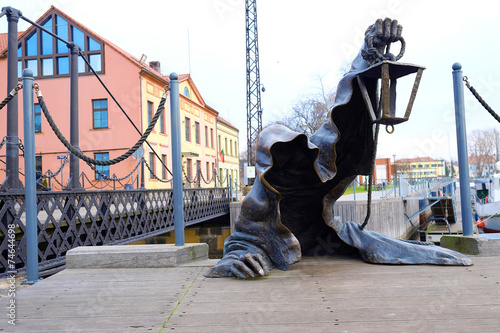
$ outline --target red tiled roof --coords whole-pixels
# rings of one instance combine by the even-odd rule
[[[221,122],[230,127],[231,127],[239,132],[239,129],[234,125],[228,121],[223,118],[219,115],[218,117],[217,115],[217,119],[220,123]]]
[[[428,157],[415,157],[417,158],[413,158],[401,159],[397,160],[396,163],[410,163],[427,162],[431,162],[436,161],[435,159]]]
[[[8,33],[0,33],[0,55],[2,55],[6,52],[8,44]],[[24,31],[20,31],[22,32],[18,32],[18,39],[23,33],[24,35]]]
[[[157,77],[162,80],[169,82],[169,78],[168,75],[164,75],[157,71],[152,67],[145,63],[140,63],[140,60],[94,32],[85,26],[75,20],[54,6],[53,5],[35,22],[40,24],[50,11],[54,10],[61,16],[70,21],[79,28],[94,36],[98,39],[103,41],[106,45],[112,48],[116,51],[139,67],[143,68]],[[7,46],[7,33],[3,34],[0,34],[0,55],[2,55],[6,52]],[[35,28],[32,26],[25,31],[19,32],[18,39]],[[188,78],[190,74],[179,74],[179,80]]]
[[[469,156],[468,160],[469,164],[478,164],[478,160],[480,160],[481,163],[487,163],[491,164],[496,162],[495,159],[495,157],[491,155],[483,155],[479,156]]]

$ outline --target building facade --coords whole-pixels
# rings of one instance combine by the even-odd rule
[[[97,160],[111,160],[121,155],[134,145],[148,127],[169,84],[169,78],[161,73],[159,62],[145,63],[145,57],[137,58],[95,33],[53,6],[35,22],[67,41],[76,43],[87,60],[88,64],[80,56],[78,62],[78,111],[79,149],[86,155]],[[80,160],[80,184],[84,189],[159,188],[172,188],[172,178],[170,100],[168,96],[163,111],[146,142],[137,153],[121,162],[110,166],[98,166],[94,169]],[[70,141],[70,60],[68,46],[35,25],[18,35],[18,74],[20,79],[23,68],[33,69],[35,81],[39,86],[48,108],[61,132]],[[180,74],[179,78],[180,92],[183,164],[185,179],[192,181],[197,175],[197,169],[202,171],[196,183],[184,181],[192,186],[215,186],[213,170],[217,170],[218,158],[216,141],[218,112],[206,105],[189,74]],[[38,104],[35,104],[35,138],[37,170],[42,174],[53,173],[59,169],[69,155],[66,149],[56,136],[45,119]],[[7,92],[7,34],[0,34],[0,91]],[[57,190],[64,188],[68,181],[69,169],[67,164],[57,176],[50,180],[50,188]],[[22,117],[22,91],[18,94],[19,108],[19,138],[23,138]],[[0,121],[0,134],[3,138],[7,134],[6,121]],[[5,148],[0,151],[0,168],[5,169]],[[19,165],[22,173],[25,165],[20,157]],[[5,172],[0,171],[0,183],[5,179]],[[97,80],[93,72],[97,74],[106,87]],[[109,181],[111,177],[120,181]],[[141,164],[142,156],[145,162]]]
[[[446,177],[446,168],[444,160],[436,160],[432,158],[428,157],[416,157],[418,158],[404,159],[400,159],[395,162],[396,167],[395,169],[398,175],[407,175],[407,177],[413,179],[425,178]]]
[[[239,189],[241,185],[240,183],[239,150],[238,151],[239,143],[239,130],[228,121],[219,116],[217,119],[217,130],[218,134],[217,138],[219,159],[218,170],[218,174],[220,175],[220,179],[221,186],[229,186],[229,179],[231,180],[233,189],[235,188]]]

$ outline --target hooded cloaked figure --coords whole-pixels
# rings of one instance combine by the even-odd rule
[[[312,137],[292,131],[285,126],[275,125],[265,128],[258,137],[256,155],[256,178],[253,187],[243,201],[240,215],[235,224],[234,232],[225,242],[223,258],[205,275],[209,277],[232,276],[242,278],[267,275],[270,269],[286,270],[301,259],[302,255],[315,254],[320,243],[337,241],[340,246],[356,248],[365,261],[376,263],[416,263],[470,265],[471,261],[466,257],[456,252],[436,246],[413,244],[370,231],[362,230],[355,222],[344,222],[333,216],[333,204],[358,175],[369,175],[372,171],[375,146],[373,123],[362,96],[356,77],[378,61],[372,57],[374,49],[365,42],[372,37],[374,47],[381,49],[401,36],[401,26],[387,18],[385,21],[379,20],[367,30],[364,44],[360,53],[353,62],[351,70],[339,81],[335,102],[329,118]],[[367,80],[366,87],[372,101],[376,100],[377,80]]]

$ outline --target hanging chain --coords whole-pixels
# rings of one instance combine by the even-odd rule
[[[23,87],[22,85],[18,83],[17,85],[9,94],[0,104],[0,110],[6,105],[17,95],[18,91],[22,89]]]
[[[499,122],[500,122],[500,117],[484,100],[475,89],[475,88],[471,86],[468,80],[468,76],[464,76],[463,79],[467,87],[471,92],[473,95],[486,110]]]

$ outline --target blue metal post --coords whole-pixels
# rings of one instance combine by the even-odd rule
[[[182,169],[181,136],[181,124],[180,113],[179,90],[178,73],[171,73],[169,77],[170,79],[170,101],[171,123],[172,146],[173,180],[174,217],[175,239],[175,246],[181,246],[185,245],[184,230],[183,190]]]
[[[74,43],[69,43],[68,47],[70,52],[70,141],[71,145],[78,149],[79,147],[79,106],[78,83],[78,58],[80,49],[78,45]],[[81,185],[79,181],[79,158],[72,153],[70,156],[70,172],[67,189],[82,189]]]
[[[18,113],[18,96],[16,95],[7,105],[6,134],[6,172],[5,179],[1,187],[4,190],[22,190],[23,186],[19,178],[19,148],[18,125],[19,114]],[[23,15],[20,11],[11,7],[5,7],[1,10],[6,14],[8,23],[7,60],[7,95],[17,86],[18,82],[18,26],[19,18]]]
[[[470,197],[469,170],[467,144],[464,103],[463,82],[462,66],[458,62],[452,65],[453,73],[453,77],[454,97],[458,153],[459,173],[461,204],[462,224],[464,236],[473,236],[472,212]]]
[[[36,172],[35,149],[35,130],[33,84],[34,81],[32,69],[23,69],[23,107],[24,129],[24,144],[25,182],[25,202],[26,222],[27,254],[27,283],[35,283],[38,279],[38,255],[36,199]]]

